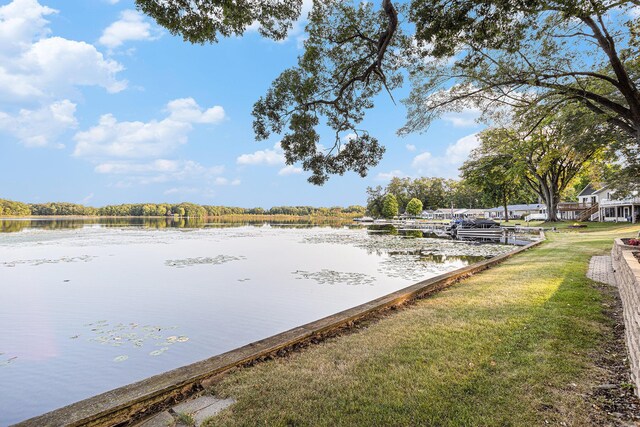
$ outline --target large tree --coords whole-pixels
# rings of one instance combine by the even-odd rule
[[[463,179],[482,196],[484,200],[493,205],[503,206],[505,221],[509,221],[508,205],[513,202],[528,199],[524,181],[519,174],[510,155],[498,152],[486,151],[490,144],[484,144],[472,152],[471,158],[464,163],[460,169]]]
[[[444,68],[429,60],[420,72],[415,73],[416,85],[408,103],[411,109],[407,130],[422,129],[440,112],[467,106],[469,102],[484,110],[509,106],[581,104],[640,141],[640,95],[638,84],[640,77],[640,45],[637,13],[640,0],[431,0],[412,2],[412,17],[417,26],[416,39],[424,46],[423,54],[439,58],[452,58]],[[455,86],[447,86],[453,79]]]
[[[367,193],[367,203],[366,210],[367,214],[375,218],[382,216],[383,202],[384,197],[385,193],[383,188],[380,185],[375,187],[368,187],[366,191]]]
[[[357,0],[314,0],[306,29],[308,36],[297,66],[284,70],[254,107],[254,129],[258,140],[273,134],[283,134],[282,145],[288,165],[299,162],[312,173],[309,180],[316,184],[324,183],[330,174],[340,174],[351,170],[363,175],[381,160],[385,148],[377,139],[359,126],[379,93],[391,93],[403,84],[403,77],[410,76],[414,87],[406,103],[409,109],[407,122],[401,132],[423,131],[439,114],[473,106],[485,112],[495,112],[507,107],[582,105],[593,115],[604,118],[640,145],[640,25],[636,16],[640,0],[427,0],[362,2]],[[302,0],[136,0],[138,7],[172,32],[191,42],[216,42],[220,36],[239,35],[256,22],[265,37],[282,39],[300,13]],[[324,150],[317,130],[323,123],[334,132],[333,140]]]
[[[394,195],[389,193],[384,196],[383,203],[382,214],[385,218],[389,218],[389,219],[393,218],[399,214],[399,206],[397,201]]]
[[[488,129],[480,133],[481,145],[478,150],[483,156],[498,158],[504,166],[511,165],[503,172],[508,176],[518,177],[524,180],[531,190],[543,200],[547,209],[547,221],[557,221],[557,208],[561,195],[572,182],[579,172],[594,162],[604,161],[607,148],[615,137],[615,133],[605,121],[594,120],[593,116],[584,113],[583,108],[565,107],[551,112],[544,110],[514,118],[512,126]],[[509,159],[509,163],[502,163],[505,159]]]
[[[419,199],[415,198],[412,198],[407,204],[405,210],[406,213],[413,216],[419,216],[422,212],[423,207],[422,203]]]
[[[384,193],[389,193],[395,196],[400,206],[406,206],[409,201],[413,198],[417,198],[422,202],[424,207],[428,207],[433,209],[444,206],[449,206],[451,202],[452,194],[453,181],[437,177],[422,177],[414,179],[394,177],[390,181],[385,188]]]

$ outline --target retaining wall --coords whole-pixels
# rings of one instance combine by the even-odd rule
[[[616,279],[623,307],[623,312],[625,327],[625,338],[629,355],[631,373],[632,379],[636,387],[636,394],[640,395],[640,276],[640,264],[632,253],[640,249],[636,246],[625,245],[620,239],[616,239],[613,246],[612,253],[612,261]]]

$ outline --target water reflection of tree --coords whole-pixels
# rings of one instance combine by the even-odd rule
[[[310,228],[320,226],[326,226],[339,228],[354,225],[350,220],[329,220],[297,219],[293,218],[275,221],[256,220],[220,218],[162,217],[96,217],[94,218],[65,218],[31,219],[13,219],[0,220],[0,233],[18,232],[28,229],[57,230],[64,229],[79,229],[87,226],[98,225],[104,227],[114,228],[137,227],[153,229],[194,229],[211,227],[216,228],[233,228],[250,226],[261,227],[267,224],[273,227],[288,228]]]
[[[0,220],[0,232],[4,233],[17,232],[27,229],[43,229],[47,230],[68,229],[78,229],[84,227],[87,223],[87,221],[81,220]]]
[[[391,235],[397,235],[398,233],[398,229],[394,226],[390,224],[378,225],[374,224],[367,227],[370,232],[377,233],[381,233]]]

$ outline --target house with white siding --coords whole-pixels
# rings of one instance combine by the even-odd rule
[[[621,198],[616,197],[615,190],[610,189],[606,186],[598,186],[591,183],[578,195],[579,203],[584,204],[590,204],[592,211],[588,220],[594,221],[615,222],[625,222],[638,223],[640,220],[640,198],[637,192],[633,192],[630,196]]]
[[[590,201],[597,204],[597,211],[589,218],[593,221],[618,222],[630,222],[636,225],[640,220],[640,198],[637,191],[626,197],[617,198],[614,190],[609,189],[605,186],[597,190],[590,183],[580,194],[578,197],[581,201],[589,198]]]
[[[458,209],[454,211],[453,215],[455,219],[485,219],[485,209]]]
[[[510,219],[523,219],[526,217],[530,217],[530,219],[546,219],[546,215],[542,218],[545,208],[544,204],[537,203],[535,204],[525,204],[507,205],[508,217]],[[505,219],[505,210],[503,206],[499,207],[496,207],[484,210],[486,219]]]

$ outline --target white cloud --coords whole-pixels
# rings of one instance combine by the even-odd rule
[[[221,186],[226,186],[228,185],[233,186],[237,186],[241,184],[241,180],[237,179],[231,180],[224,177],[219,177],[214,180],[214,185]]]
[[[73,155],[80,157],[99,158],[151,158],[164,156],[172,152],[179,146],[186,143],[194,123],[217,123],[225,118],[223,107],[216,106],[203,111],[192,98],[173,100],[167,104],[168,117],[160,121],[154,120],[148,122],[132,121],[119,121],[111,114],[106,114],[100,117],[98,124],[86,131],[76,133],[74,139],[77,143]]]
[[[147,41],[157,39],[157,35],[152,34],[151,24],[145,21],[143,15],[134,10],[125,10],[121,12],[119,20],[114,22],[105,29],[98,42],[110,49],[114,49],[129,41]]]
[[[212,188],[208,187],[186,186],[179,186],[166,189],[163,194],[172,198],[177,201],[181,198],[190,198],[196,194],[202,197],[210,199],[214,198],[216,194]]]
[[[412,144],[406,144],[406,146],[405,146],[408,151],[412,152],[416,151],[416,146]]]
[[[377,174],[376,179],[376,180],[383,181],[390,181],[392,178],[396,177],[403,178],[408,176],[405,174],[400,170],[393,170],[389,172],[382,172]]]
[[[209,194],[211,187],[219,185],[240,185],[239,180],[230,180],[221,176],[224,172],[224,166],[205,166],[195,161],[171,159],[169,156],[180,146],[187,143],[189,135],[196,124],[216,124],[226,119],[223,107],[201,108],[193,98],[182,98],[168,102],[165,109],[165,116],[162,120],[136,121],[120,121],[112,114],[103,115],[95,126],[76,133],[73,139],[76,143],[74,156],[87,159],[96,165],[94,169],[96,173],[118,178],[112,185],[117,188],[126,188],[134,186],[182,182],[186,185],[175,189],[196,188],[203,194]]]
[[[126,88],[126,81],[118,80],[116,74],[124,69],[122,65],[112,59],[107,59],[92,45],[85,42],[71,40],[60,37],[49,37],[50,30],[45,16],[55,13],[55,10],[42,6],[35,0],[15,0],[7,5],[0,7],[0,94],[4,99],[31,103],[39,101],[49,102],[74,94],[77,87],[84,86],[100,86],[111,92],[118,92]]]
[[[0,111],[0,131],[4,131],[10,134],[27,147],[41,147],[54,145],[56,139],[66,131],[77,126],[77,121],[75,117],[76,104],[68,100],[63,100],[43,107],[36,110],[21,109],[17,114],[11,115]],[[60,144],[55,144],[59,149],[64,146]]]
[[[480,142],[477,137],[477,134],[472,134],[459,139],[456,143],[451,145],[447,147],[446,153],[446,157],[450,163],[457,164],[461,164],[467,160],[472,150],[480,146]]]
[[[198,189],[189,187],[176,187],[165,190],[163,193],[164,195],[183,194],[193,194],[198,192]]]
[[[433,164],[433,157],[431,153],[429,152],[424,152],[414,157],[412,164],[412,167],[418,169],[422,169],[423,167],[432,166]]]
[[[343,142],[345,142],[347,143],[352,141],[353,140],[357,139],[358,135],[354,133],[349,133],[342,138]]]
[[[192,123],[208,123],[213,124],[221,122],[225,119],[225,112],[222,106],[215,106],[203,111],[193,98],[183,98],[170,101],[167,105],[167,109],[170,113],[170,118],[176,121]]]
[[[470,108],[459,112],[445,114],[442,118],[445,121],[451,124],[455,127],[471,127],[479,125],[477,121],[481,114],[481,110],[474,108]]]
[[[259,150],[253,153],[242,154],[236,159],[236,163],[240,165],[260,165],[262,164],[272,166],[281,165],[285,163],[285,158],[281,148],[280,143],[274,144],[274,149]]]
[[[64,132],[77,126],[75,115],[76,104],[72,102],[79,94],[79,88],[85,86],[99,86],[112,93],[124,90],[128,82],[118,79],[117,74],[124,69],[118,62],[106,58],[91,44],[50,35],[47,17],[56,13],[56,10],[42,5],[36,0],[15,0],[0,7],[0,99],[4,106],[0,113],[0,129],[10,134],[26,146],[62,146],[55,142]]]
[[[288,165],[279,170],[278,175],[283,176],[285,176],[297,174],[301,174],[303,171],[303,169],[295,166],[293,165]]]
[[[446,178],[454,178],[458,177],[458,169],[468,158],[472,150],[478,147],[480,144],[476,133],[462,138],[447,147],[446,151],[444,156],[435,156],[429,152],[424,152],[418,155],[413,159],[412,166],[418,173],[431,176],[438,176]]]
[[[191,123],[179,122],[168,119],[160,121],[153,120],[149,122],[119,122],[111,113],[101,116],[98,124],[87,131],[78,132],[73,138],[77,142],[73,155],[80,157],[105,157],[128,158],[138,158],[159,157],[173,152],[178,146],[187,142],[187,135],[192,128]]]
[[[220,185],[220,175],[224,173],[225,167],[221,165],[216,166],[206,167],[197,162],[189,160],[178,160],[156,159],[156,160],[144,162],[134,161],[115,161],[100,163],[95,168],[96,173],[123,177],[116,185],[118,187],[129,187],[133,185],[137,185],[160,184],[169,182],[190,181],[198,182],[200,184]]]
[[[137,173],[135,174],[154,172],[174,172],[178,170],[181,164],[177,161],[162,159],[158,159],[154,161],[147,163],[119,162],[109,162],[98,164],[95,168],[95,172],[103,174],[128,174]]]
[[[47,35],[50,31],[47,27],[48,22],[44,17],[58,12],[54,9],[41,5],[35,0],[16,0],[6,5],[0,7],[0,53],[19,52],[29,48],[32,40],[41,38]]]
[[[91,193],[89,194],[78,202],[80,204],[85,204],[89,203],[90,200],[93,199],[94,195],[94,193]]]

